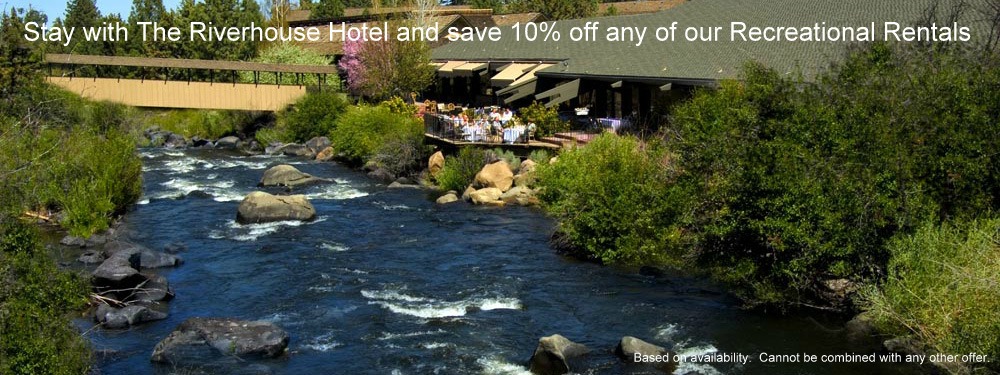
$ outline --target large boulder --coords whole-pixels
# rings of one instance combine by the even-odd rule
[[[518,174],[523,174],[532,173],[534,172],[536,168],[536,164],[533,160],[529,159],[522,161],[519,167]]]
[[[651,367],[668,374],[673,372],[676,368],[676,363],[672,361],[673,353],[662,347],[652,344],[631,336],[625,336],[620,341],[614,352],[623,360],[628,363],[638,364]]]
[[[239,137],[233,136],[226,136],[228,137],[223,137],[217,140],[214,146],[218,148],[231,149],[236,149],[240,141]]]
[[[285,353],[289,342],[289,334],[270,322],[252,321],[245,321],[228,318],[191,318],[182,323],[168,336],[157,344],[151,357],[151,361],[166,363],[183,363],[224,356],[233,356],[246,358],[261,357],[270,358],[277,357]]]
[[[532,373],[540,375],[557,375],[571,372],[570,362],[573,358],[581,356],[589,352],[589,349],[584,345],[573,342],[566,338],[558,334],[540,338],[538,345],[530,360],[530,365],[529,369]]]
[[[329,161],[333,159],[336,155],[334,149],[331,147],[326,147],[326,148],[318,152],[315,157],[315,160],[320,161]]]
[[[438,151],[431,155],[428,161],[428,168],[429,172],[432,177],[437,177],[440,172],[444,168],[445,158],[441,151]]]
[[[524,186],[515,186],[500,196],[499,199],[508,204],[530,205],[537,204],[538,201],[533,190]]]
[[[152,302],[167,301],[175,297],[175,293],[169,285],[165,277],[153,274],[141,273],[141,276],[145,277],[145,281],[138,286],[133,293],[129,295],[130,299],[145,302]]]
[[[179,256],[153,250],[141,245],[125,241],[116,240],[107,243],[104,248],[104,253],[108,258],[119,257],[123,257],[128,258],[138,253],[139,259],[139,266],[142,268],[152,268],[173,267],[181,264],[183,261]]]
[[[491,204],[499,200],[499,199],[503,193],[499,188],[491,187],[477,190],[469,195],[471,200],[475,204]]]
[[[251,193],[245,197],[239,206],[236,221],[242,224],[259,223],[290,220],[310,221],[316,218],[316,210],[304,195],[277,196],[263,192],[257,191]]]
[[[166,319],[168,314],[159,311],[153,310],[146,306],[140,305],[131,305],[120,308],[112,307],[106,304],[102,304],[97,307],[94,320],[106,328],[117,329],[122,329],[142,323],[152,321]]]
[[[477,190],[471,186],[468,186],[461,196],[462,200],[469,202],[471,202],[471,194]]]
[[[509,165],[504,161],[499,161],[485,166],[475,175],[474,186],[478,188],[496,188],[504,192],[510,189],[513,184],[513,174]]]
[[[437,197],[436,203],[439,204],[446,204],[454,202],[457,202],[459,199],[456,192],[452,191],[451,191],[446,194],[438,198]]]
[[[396,177],[390,172],[382,168],[378,168],[366,174],[371,178],[384,183],[390,183],[395,181]]]
[[[173,133],[169,133],[166,137],[163,146],[167,148],[185,148],[188,144],[186,139],[182,136],[178,134]]]
[[[331,142],[328,138],[324,136],[315,137],[307,141],[305,145],[314,153],[318,153],[331,146]]]
[[[293,144],[287,144],[281,147],[280,153],[287,156],[312,157],[315,155],[315,151],[314,151],[305,145],[292,143]]]
[[[330,182],[329,180],[318,178],[306,173],[302,172],[290,165],[282,164],[271,168],[265,171],[261,180],[257,186],[282,186],[291,188],[315,183]]]

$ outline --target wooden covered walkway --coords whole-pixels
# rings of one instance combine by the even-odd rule
[[[330,65],[304,65],[272,64],[249,62],[110,56],[47,54],[45,60],[51,69],[47,81],[89,99],[116,102],[132,106],[143,107],[271,111],[281,110],[306,94],[308,87],[302,84],[281,85],[282,75],[295,77],[296,82],[300,82],[305,75],[317,75],[319,84],[316,89],[322,90],[328,74],[337,77],[337,67]],[[70,68],[70,74],[52,75],[53,67],[75,67],[79,66],[129,67],[159,71],[179,70],[186,73],[187,80],[161,80],[96,77],[77,77]],[[208,71],[211,78],[208,82],[192,81],[190,77],[193,70]],[[235,83],[239,72],[253,72],[254,83]],[[259,83],[260,74],[274,74],[278,84],[267,84]],[[230,78],[230,82],[215,82],[215,73],[224,78]]]

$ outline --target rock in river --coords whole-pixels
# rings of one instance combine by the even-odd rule
[[[105,304],[98,305],[95,315],[95,320],[106,328],[117,329],[127,328],[131,326],[146,322],[165,319],[168,315],[162,312],[156,311],[141,305],[131,305],[121,308],[116,308]]]
[[[509,190],[513,184],[513,174],[509,165],[504,161],[499,161],[485,166],[480,170],[475,177],[474,183],[475,187],[482,188],[497,188],[503,192]]]
[[[676,364],[672,360],[673,354],[665,348],[652,344],[631,336],[626,336],[621,339],[614,352],[627,363],[636,363],[635,358],[637,354],[643,356],[657,356],[664,359],[663,361],[649,362],[648,365],[664,373],[672,373],[676,368]]]
[[[289,342],[289,335],[283,330],[270,322],[252,321],[245,321],[229,318],[191,318],[182,323],[168,336],[156,345],[151,358],[153,362],[174,363],[181,363],[223,356],[252,357],[276,357],[284,354]]]
[[[589,349],[584,345],[573,342],[566,338],[558,334],[549,336],[540,338],[538,345],[530,360],[530,371],[535,374],[544,375],[551,375],[564,374],[570,372],[570,359],[589,353]]]
[[[331,181],[322,179],[300,171],[292,166],[283,164],[271,168],[265,171],[261,180],[258,186],[274,186],[295,187],[314,183],[327,182]]]
[[[310,221],[316,218],[316,210],[304,195],[278,196],[259,191],[251,193],[245,197],[239,206],[236,220],[241,224],[271,222],[289,220]]]

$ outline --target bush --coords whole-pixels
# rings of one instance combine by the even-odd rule
[[[477,174],[487,162],[488,156],[485,151],[472,147],[466,147],[461,149],[456,157],[447,157],[443,168],[436,178],[439,187],[444,190],[452,190],[462,193],[472,182]]]
[[[279,42],[273,44],[261,51],[253,61],[263,63],[309,65],[329,65],[331,62],[330,58],[314,50],[305,48],[290,42]],[[314,86],[320,83],[316,75],[308,74],[300,75],[297,82],[295,74],[288,73],[281,76],[281,85],[299,85]],[[278,75],[271,73],[262,73],[258,75],[257,82],[263,84],[276,84]],[[240,75],[240,81],[244,83],[254,83],[254,72],[242,71]],[[326,82],[336,84],[330,89],[337,89],[338,79]]]
[[[355,162],[362,163],[375,155],[379,148],[389,140],[422,140],[423,134],[423,123],[414,117],[394,113],[384,106],[355,106],[350,108],[338,119],[335,129],[329,136],[335,150]]]
[[[417,113],[417,108],[413,105],[406,103],[401,97],[395,96],[390,99],[382,102],[378,105],[385,107],[394,113],[402,115],[414,116],[415,117]]]
[[[1000,316],[995,312],[1000,311],[1000,218],[953,225],[947,224],[940,226],[929,224],[923,226],[915,233],[894,240],[888,245],[893,256],[888,268],[889,274],[881,292],[873,288],[866,293],[867,308],[873,315],[877,324],[885,331],[898,334],[914,334],[938,353],[955,354],[976,353],[986,355],[994,362],[985,365],[994,371],[1000,370],[1000,364],[996,360],[1000,355]]]
[[[395,176],[409,176],[419,173],[423,166],[423,161],[426,160],[427,154],[426,150],[422,142],[422,138],[416,137],[399,137],[395,138],[387,139],[377,150],[371,159],[379,167],[384,169]]]
[[[71,313],[84,308],[87,302],[88,286],[85,280],[77,274],[57,269],[54,261],[39,244],[39,240],[31,227],[5,215],[0,218],[0,277],[4,282],[0,287],[0,374],[87,374],[90,363],[90,352],[85,340],[70,323]]]
[[[644,144],[634,138],[606,134],[600,136],[585,147],[562,153],[556,164],[540,164],[538,172],[541,199],[545,207],[560,223],[559,229],[566,234],[573,245],[590,257],[604,262],[632,265],[665,263],[680,266],[680,258],[672,249],[680,248],[683,200],[689,196],[673,183],[674,174],[669,155],[664,148]]]
[[[547,108],[541,103],[536,101],[527,107],[521,109],[519,115],[523,121],[536,123],[537,129],[537,137],[549,136],[558,132],[570,130],[569,123],[560,119],[556,108]]]
[[[511,170],[516,172],[520,167],[521,161],[520,157],[514,154],[513,151],[508,150],[506,151],[500,148],[495,148],[487,152],[489,153],[488,157],[491,159],[503,160],[510,166]]]
[[[898,233],[910,233],[916,224],[946,218],[969,217],[995,209],[1000,196],[1000,158],[983,150],[1000,148],[1000,135],[994,121],[1000,110],[1000,94],[990,86],[1000,78],[996,64],[981,61],[981,55],[944,47],[926,51],[916,46],[889,47],[878,43],[853,53],[844,63],[819,76],[816,83],[806,83],[754,65],[747,66],[743,81],[725,83],[719,90],[702,92],[675,110],[668,134],[680,154],[684,176],[679,180],[699,195],[689,200],[694,219],[691,231],[697,244],[691,256],[699,266],[707,268],[749,302],[782,305],[816,302],[824,280],[844,278],[856,281],[877,280],[882,274],[890,256],[883,245]]]
[[[533,161],[537,164],[547,164],[551,158],[549,152],[543,149],[538,149],[533,151],[529,155],[529,160]]]
[[[145,122],[162,130],[169,131],[183,136],[187,138],[198,137],[205,139],[215,139],[234,134],[246,127],[248,120],[237,111],[179,109],[160,110],[144,110]]]
[[[284,119],[283,124],[289,138],[296,142],[305,142],[314,137],[330,135],[336,127],[338,118],[347,111],[349,104],[343,94],[329,91],[310,93],[298,101],[294,106],[279,117]]]

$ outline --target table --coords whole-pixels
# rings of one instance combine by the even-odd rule
[[[606,128],[611,128],[612,132],[616,132],[622,128],[623,126],[628,127],[629,123],[627,120],[623,120],[619,118],[597,118],[597,120],[602,126]]]
[[[462,127],[463,137],[465,140],[474,142],[481,141],[485,139],[486,131],[482,127],[476,126],[467,126]]]
[[[511,128],[507,128],[503,130],[503,141],[506,143],[515,143],[523,134],[526,128],[522,127],[513,127]]]

